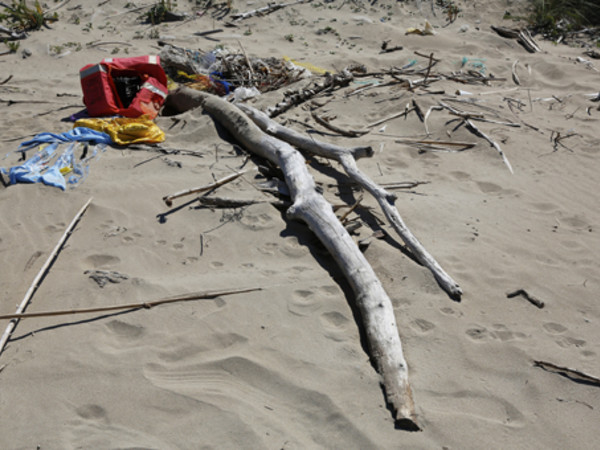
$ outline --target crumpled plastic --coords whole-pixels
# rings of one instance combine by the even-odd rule
[[[61,134],[49,133],[40,133],[33,138],[20,144],[17,151],[23,153],[35,147],[39,147],[39,151],[23,163],[8,169],[0,168],[0,173],[9,176],[9,184],[24,183],[40,183],[66,190],[67,181],[64,176],[72,172],[68,179],[68,184],[75,184],[84,179],[89,171],[89,163],[98,153],[99,149],[104,151],[107,144],[112,144],[111,137],[104,133],[86,128],[76,128],[70,131]],[[94,145],[91,155],[80,161],[76,161],[74,154],[75,147],[81,143],[87,145]],[[64,144],[68,144],[66,150],[60,154],[57,150]]]
[[[159,143],[165,141],[165,134],[155,123],[143,116],[138,118],[88,118],[76,120],[74,127],[83,127],[105,133],[109,135],[113,142],[119,145],[125,145],[139,143]]]
[[[424,28],[420,28],[412,27],[407,29],[405,33],[406,34],[417,34],[425,36],[426,35],[436,35],[437,33],[433,28],[433,27],[426,19]]]
[[[69,131],[59,134],[45,132],[37,135],[29,141],[22,142],[19,146],[17,151],[27,151],[27,150],[42,144],[46,144],[66,142],[87,142],[97,144],[103,143],[108,145],[112,144],[110,136],[104,133],[86,128],[77,127]]]
[[[80,144],[76,142],[69,143],[65,151],[59,155],[58,148],[63,144],[60,142],[54,142],[50,144],[42,146],[40,150],[22,164],[11,168],[8,170],[0,168],[0,172],[9,177],[9,184],[26,183],[41,183],[64,190],[66,190],[67,182],[65,175],[72,173],[68,178],[68,184],[75,184],[83,180],[89,172],[89,162],[98,155],[98,150],[104,151],[107,145],[103,143],[95,145],[89,156],[77,162],[74,155],[75,147]],[[56,161],[52,162],[56,156]]]

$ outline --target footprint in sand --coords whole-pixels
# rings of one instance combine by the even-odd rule
[[[336,311],[322,313],[320,318],[324,331],[324,336],[337,342],[341,342],[346,340],[349,338],[348,333],[348,329],[351,322],[345,315]]]
[[[550,323],[545,323],[543,326],[544,330],[550,334],[559,334],[563,333],[568,330],[567,328],[560,324],[556,323],[548,322]]]
[[[430,333],[434,328],[435,330],[435,325],[431,322],[428,321],[424,319],[416,319],[410,323],[411,327],[417,331],[423,334],[425,334]]]
[[[137,340],[139,338],[145,333],[145,328],[142,326],[132,325],[123,321],[119,320],[114,320],[106,324],[106,327],[117,337],[125,341]]]
[[[98,405],[94,404],[87,404],[75,409],[76,414],[80,417],[84,419],[90,420],[94,420],[107,421],[107,414],[104,408]]]
[[[271,215],[265,213],[259,214],[251,213],[246,210],[240,219],[240,223],[246,228],[252,230],[265,230],[271,228],[275,226],[275,222]]]
[[[292,293],[291,297],[288,301],[288,310],[292,313],[299,316],[307,316],[315,312],[321,307],[321,303],[318,301],[318,297],[313,290],[297,290]]]
[[[511,331],[509,328],[502,324],[495,324],[492,326],[493,330],[489,330],[485,327],[476,325],[466,330],[466,333],[469,338],[475,342],[484,342],[488,341],[499,340],[502,342],[525,339],[527,337],[524,333]]]
[[[583,347],[588,343],[584,340],[565,336],[561,336],[555,340],[556,344],[559,346],[563,348],[567,348],[574,347],[579,348]]]
[[[456,392],[446,393],[430,392],[433,401],[432,409],[437,410],[445,414],[458,415],[468,418],[504,425],[513,428],[522,428],[525,424],[524,415],[512,404],[502,398],[491,395],[487,392],[467,391],[458,391]]]
[[[85,264],[90,266],[93,268],[99,268],[103,267],[110,266],[117,264],[121,261],[119,257],[109,255],[96,254],[98,255],[91,255],[85,258],[84,261]]]
[[[202,417],[213,422],[216,430],[226,430],[230,434],[236,430],[244,430],[245,436],[251,437],[252,433],[247,431],[248,423],[263,423],[267,421],[282,425],[292,417],[298,430],[307,430],[306,442],[298,448],[317,448],[324,442],[330,442],[332,436],[336,436],[336,448],[378,448],[347,417],[343,410],[326,393],[306,388],[296,383],[296,378],[278,370],[275,366],[243,356],[233,355],[207,361],[196,358],[186,364],[179,362],[175,364],[147,364],[144,368],[144,376],[151,384],[197,401],[194,407],[205,411]],[[246,442],[246,448],[263,448],[264,444]]]

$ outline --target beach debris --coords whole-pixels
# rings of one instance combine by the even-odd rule
[[[526,290],[522,289],[517,289],[517,290],[509,292],[506,293],[507,298],[513,298],[517,296],[521,296],[527,300],[529,302],[535,306],[541,309],[545,306],[544,302],[529,294]]]
[[[273,12],[286,7],[305,3],[309,3],[313,0],[297,0],[292,2],[284,3],[271,3],[264,7],[242,13],[237,13],[230,15],[234,22],[238,22],[254,16],[262,16],[267,15]]]
[[[249,151],[278,165],[283,172],[292,196],[293,205],[287,210],[287,217],[292,220],[302,220],[312,230],[334,258],[352,287],[360,311],[373,360],[382,378],[387,399],[398,427],[407,430],[416,431],[420,429],[417,423],[412,393],[408,379],[407,364],[403,355],[392,303],[377,276],[352,238],[336,217],[330,204],[317,191],[315,183],[301,154],[287,143],[265,133],[246,116],[238,107],[210,94],[181,87],[170,96],[175,107],[181,97],[187,98],[181,102],[188,111],[194,106],[198,106],[229,131],[233,137]]]
[[[203,53],[165,44],[160,52],[161,64],[169,76],[177,83],[197,90],[210,92],[222,96],[228,94],[240,87],[255,88],[262,93],[274,90],[309,76],[310,72],[306,69],[296,65],[290,61],[282,58],[269,57],[265,58],[249,57],[241,45],[242,53],[234,53],[225,49],[217,49],[210,52]]]
[[[204,192],[211,191],[238,178],[248,172],[247,170],[245,171],[237,172],[233,174],[227,176],[207,185],[178,192],[174,194],[163,197],[163,200],[167,206],[171,207],[175,199],[194,194]]]
[[[541,52],[541,48],[539,46],[535,41],[528,30],[526,28],[520,29],[514,29],[503,27],[496,26],[492,25],[491,27],[496,33],[502,37],[510,39],[516,39],[528,52],[532,53]]]
[[[160,64],[160,57],[155,55],[146,55],[137,57],[117,58],[106,58],[97,64],[89,64],[80,69],[80,80],[83,93],[83,100],[90,117],[98,117],[119,115],[134,118],[144,115],[151,120],[156,117],[168,93],[166,75]]]
[[[520,85],[520,80],[517,74],[516,68],[519,61],[520,60],[516,59],[513,64],[512,67],[512,78],[515,84]]]
[[[87,128],[108,134],[114,143],[120,146],[139,143],[162,143],[165,139],[165,133],[152,121],[144,117],[138,118],[117,118],[95,118],[79,119],[74,123],[74,127],[82,127]]]
[[[580,371],[561,366],[545,361],[535,360],[534,365],[543,369],[549,372],[558,374],[578,383],[585,384],[593,386],[600,387],[600,378],[586,374]]]
[[[425,20],[425,22],[424,27],[420,28],[416,27],[412,27],[408,28],[405,32],[405,34],[416,34],[424,36],[429,36],[438,34],[437,33],[433,27],[428,20]]]
[[[100,313],[123,310],[131,310],[148,309],[159,305],[171,303],[208,299],[214,299],[223,296],[253,292],[263,290],[259,287],[245,288],[203,292],[187,294],[146,302],[125,304],[119,305],[90,308],[26,313],[19,313],[4,315],[0,315],[0,319],[21,319],[39,317],[47,317],[80,314]]]
[[[502,150],[498,144],[489,137],[473,124],[471,120],[465,117],[464,121],[466,124],[468,129],[476,135],[486,140],[491,146],[495,148],[502,158],[503,161],[511,173],[511,174],[515,174],[514,173],[513,169],[505,154]]]
[[[440,285],[448,294],[451,298],[459,299],[462,294],[461,288],[441,267],[422,245],[405,224],[394,204],[397,197],[372,181],[369,177],[360,170],[356,164],[356,158],[374,155],[372,147],[356,147],[349,149],[322,142],[283,126],[272,120],[265,114],[247,105],[240,105],[239,108],[247,114],[249,118],[264,131],[308,153],[335,160],[340,163],[351,180],[363,188],[375,198],[390,224],[420,263],[430,270]]]
[[[107,144],[113,143],[107,134],[85,128],[79,127],[61,134],[45,133],[38,134],[34,138],[20,144],[16,152],[25,152],[34,148],[40,148],[35,154],[23,163],[12,167],[10,169],[0,168],[0,173],[9,176],[9,184],[24,183],[40,183],[66,190],[66,177],[69,173],[68,184],[75,184],[84,179],[89,170],[89,163],[100,151],[104,151]],[[74,153],[76,143],[84,143],[84,153],[87,153],[87,145],[95,145],[90,155],[82,156],[78,162],[75,158]],[[66,143],[68,144],[66,149],[62,153],[57,151],[61,145]]]
[[[106,284],[110,283],[117,284],[121,282],[129,279],[129,276],[116,271],[94,270],[86,270],[84,273],[97,283],[100,288],[103,288]]]
[[[393,46],[394,47],[389,47],[389,40],[385,40],[387,41],[383,41],[381,45],[381,49],[380,53],[389,53],[397,51],[403,50],[403,46],[399,45]]]
[[[591,58],[596,59],[600,59],[600,52],[590,49],[584,52],[585,55]]]
[[[36,276],[18,307],[15,314],[22,314],[27,307],[36,291],[52,265],[62,250],[64,244],[87,209],[92,201],[91,197],[81,208],[76,214],[62,235],[46,261]],[[2,353],[12,333],[19,322],[19,318],[16,317],[11,319],[0,340],[0,354]]]
[[[325,90],[332,90],[337,87],[348,86],[353,79],[355,70],[361,70],[363,68],[349,67],[336,74],[332,74],[328,73],[324,75],[322,80],[313,81],[308,87],[284,91],[284,99],[273,107],[267,108],[267,114],[272,118],[277,116],[285,112],[293,107],[301,104],[314,97]]]
[[[151,6],[148,12],[146,12],[143,16],[146,22],[155,25],[165,22],[181,21],[186,19],[188,16],[184,14],[175,13],[173,9],[176,5],[176,1],[166,0],[161,0],[152,6]]]

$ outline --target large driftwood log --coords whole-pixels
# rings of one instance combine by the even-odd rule
[[[199,106],[230,132],[234,138],[248,150],[278,165],[284,174],[293,202],[287,213],[289,218],[304,221],[332,255],[352,287],[361,314],[366,336],[374,362],[383,380],[386,396],[398,426],[410,430],[418,430],[411,390],[408,380],[408,371],[399,336],[392,303],[371,266],[333,212],[331,205],[317,192],[315,183],[308,170],[303,156],[287,143],[265,133],[235,106],[215,96],[186,88],[180,88],[168,97],[167,101],[172,110],[184,111]]]
[[[443,269],[439,264],[426,250],[405,224],[394,204],[397,196],[387,191],[374,182],[356,166],[356,157],[373,155],[372,149],[361,147],[349,149],[318,141],[283,126],[272,120],[265,114],[249,106],[243,104],[238,107],[247,114],[261,129],[278,138],[290,143],[300,149],[322,157],[338,161],[352,180],[364,188],[376,199],[389,222],[421,264],[430,270],[442,288],[453,298],[460,298],[462,291],[459,286]]]

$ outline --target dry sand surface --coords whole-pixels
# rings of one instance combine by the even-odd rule
[[[24,319],[0,356],[0,448],[11,449],[126,448],[178,449],[439,448],[457,449],[558,448],[595,449],[600,444],[600,389],[533,365],[539,359],[599,377],[600,315],[600,134],[598,105],[585,96],[600,90],[600,60],[582,64],[583,49],[537,40],[543,52],[530,54],[514,40],[499,37],[489,25],[515,26],[501,18],[506,10],[521,12],[519,2],[492,1],[460,2],[463,12],[449,27],[441,11],[431,12],[431,2],[341,1],[295,5],[227,27],[211,13],[193,16],[194,3],[180,0],[176,10],[189,12],[193,20],[151,26],[141,23],[127,0],[90,1],[72,0],[56,10],[60,20],[22,40],[17,53],[0,57],[0,80],[13,77],[0,87],[2,167],[18,163],[17,144],[36,133],[69,131],[68,116],[83,109],[78,69],[103,58],[159,53],[156,36],[185,48],[211,51],[217,44],[238,52],[241,42],[249,57],[287,57],[333,71],[358,62],[373,72],[403,66],[415,58],[421,68],[429,62],[414,51],[441,59],[431,73],[459,72],[463,58],[485,64],[485,75],[504,79],[484,85],[442,80],[411,92],[399,85],[375,88],[353,96],[344,95],[377,77],[357,78],[349,87],[319,99],[339,127],[356,129],[402,110],[414,97],[424,111],[442,101],[497,121],[518,123],[520,127],[476,121],[477,126],[500,145],[515,172],[511,173],[494,147],[459,125],[448,111],[432,111],[427,121],[430,137],[415,113],[385,123],[360,138],[342,138],[316,124],[305,109],[297,107],[276,119],[299,131],[318,130],[310,135],[342,145],[372,145],[376,155],[359,161],[359,167],[378,183],[428,181],[412,189],[397,190],[397,207],[410,229],[463,289],[462,302],[452,301],[429,272],[410,257],[368,193],[350,218],[362,224],[354,236],[364,240],[381,227],[388,237],[372,240],[364,252],[393,302],[421,432],[397,430],[361,335],[353,294],[334,262],[304,224],[287,220],[284,211],[266,203],[231,209],[202,208],[193,198],[177,200],[172,211],[161,200],[164,195],[209,183],[244,167],[251,171],[215,192],[221,197],[269,199],[255,187],[264,180],[237,145],[218,132],[212,119],[198,110],[155,120],[166,133],[165,147],[196,152],[166,155],[127,148],[109,148],[91,163],[88,179],[65,192],[39,184],[0,186],[0,310],[6,315],[15,309],[72,218],[90,196],[94,199],[33,297],[28,312],[118,305],[207,290],[260,287],[260,291],[122,313]],[[309,168],[332,204],[353,204],[362,193],[350,189],[339,164],[313,157]],[[463,152],[434,152],[395,142],[402,137],[477,143]],[[101,287],[88,276],[91,270],[117,271],[128,279]],[[251,103],[261,110],[282,100],[283,89],[263,95]],[[438,33],[433,36],[405,35],[406,28],[423,25],[427,17]],[[541,310],[521,296],[506,298],[518,288],[546,302]],[[233,7],[244,12],[266,5],[266,1],[234,1]],[[380,54],[382,41],[405,47],[402,51]],[[192,33],[223,28],[208,39]],[[520,86],[512,80],[511,68],[516,59]],[[555,134],[574,135],[554,144]],[[456,96],[457,89],[472,92],[472,96]]]

